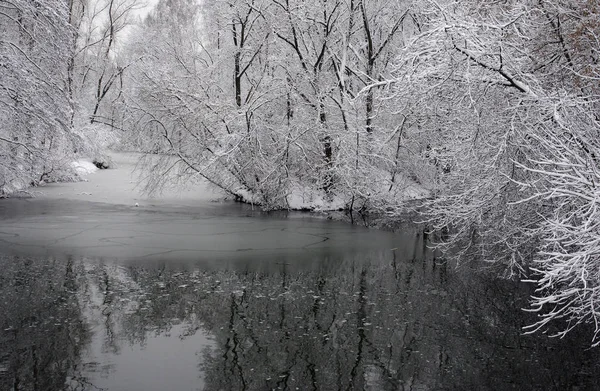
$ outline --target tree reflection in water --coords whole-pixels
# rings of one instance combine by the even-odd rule
[[[593,388],[599,379],[600,360],[596,350],[584,351],[590,342],[575,334],[564,340],[522,335],[521,327],[531,321],[530,315],[519,310],[526,306],[528,287],[462,268],[458,270],[424,254],[421,244],[407,252],[399,250],[342,259],[329,259],[303,266],[284,262],[234,267],[227,270],[178,269],[167,267],[122,266],[82,260],[64,263],[18,259],[6,260],[2,280],[3,313],[2,352],[3,388],[12,389],[59,389],[64,383],[75,389],[91,389],[84,379],[94,379],[96,368],[82,352],[90,340],[86,324],[98,330],[93,338],[102,338],[102,351],[117,355],[124,346],[143,346],[151,337],[179,330],[172,338],[188,339],[200,332],[210,336],[210,342],[197,346],[198,387],[210,390],[319,389],[425,390],[578,389]]]
[[[84,386],[88,383],[85,378],[76,374],[80,371],[82,350],[89,342],[89,333],[83,318],[77,292],[82,290],[85,283],[80,263],[75,263],[71,260],[64,262],[58,262],[51,260],[36,261],[28,259],[0,257],[0,390],[59,390],[64,388],[67,383]]]

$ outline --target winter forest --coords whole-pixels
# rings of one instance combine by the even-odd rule
[[[266,209],[333,209],[378,214],[393,222],[415,211],[416,221],[439,233],[439,248],[460,263],[475,259],[499,269],[502,275],[534,282],[538,288],[527,309],[540,315],[526,332],[544,331],[549,324],[558,324],[560,337],[582,323],[596,325],[592,345],[600,344],[600,203],[600,115],[600,2],[596,0],[227,0],[217,1],[177,0],[0,0],[0,196],[46,182],[78,179],[69,164],[79,155],[102,161],[107,148],[143,152],[142,175],[148,192],[201,180],[209,182],[237,199]]]

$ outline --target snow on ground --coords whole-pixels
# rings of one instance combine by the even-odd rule
[[[423,199],[430,196],[430,191],[423,186],[406,177],[399,175],[395,186],[391,190],[389,180],[374,182],[361,189],[372,204],[382,204],[392,206],[401,204],[408,201]],[[288,206],[292,209],[301,210],[306,209],[318,211],[333,211],[346,208],[351,202],[352,198],[351,194],[342,195],[344,194],[335,195],[330,198],[326,197],[323,191],[317,191],[296,185],[287,197]],[[380,177],[384,177],[383,173]]]
[[[331,200],[327,200],[324,196],[323,192],[317,192],[306,189],[301,189],[297,188],[286,198],[291,209],[301,210],[306,209],[321,211],[336,210],[345,208],[346,202],[341,196],[334,196]]]
[[[84,176],[91,174],[97,171],[99,169],[92,162],[85,160],[81,159],[71,163],[71,166],[79,175]]]
[[[381,206],[396,207],[408,201],[412,201],[426,198],[430,196],[430,191],[424,186],[405,176],[398,175],[395,185],[391,189],[389,180],[371,183],[361,189],[363,194],[357,192],[355,196],[357,201],[355,207],[360,208],[367,198],[369,207]],[[323,212],[346,209],[352,202],[352,193],[338,194],[328,197],[322,189],[316,189],[297,183],[293,183],[285,199],[284,205],[278,205],[293,210],[307,210]],[[244,189],[236,189],[235,193],[242,197],[246,202],[260,205],[262,198]]]

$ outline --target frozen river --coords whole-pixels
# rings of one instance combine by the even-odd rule
[[[590,342],[575,333],[563,340],[523,335],[521,328],[534,318],[519,309],[526,307],[530,287],[447,265],[428,251],[422,234],[409,226],[399,234],[371,230],[300,213],[263,214],[246,205],[222,201],[222,195],[200,185],[182,192],[171,192],[153,200],[138,193],[130,174],[134,163],[130,155],[115,155],[119,168],[90,174],[88,182],[50,185],[39,190],[35,198],[0,200],[0,390],[313,390],[576,390],[595,389],[600,382],[600,356],[596,350],[585,350]]]
[[[309,260],[375,250],[390,250],[399,246],[398,240],[409,243],[414,239],[414,233],[394,234],[376,231],[299,213],[262,213],[248,205],[224,201],[222,194],[201,184],[180,192],[171,191],[156,198],[148,198],[137,190],[132,172],[134,167],[131,155],[116,154],[115,158],[119,168],[112,170],[102,170],[88,176],[88,182],[49,185],[37,189],[35,198],[1,200],[0,211],[3,221],[0,230],[0,241],[5,251],[21,255],[82,256],[107,260],[130,261],[188,262],[201,261],[221,265],[231,262],[283,260]],[[404,251],[404,245],[397,251]]]

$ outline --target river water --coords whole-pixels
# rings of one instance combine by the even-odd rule
[[[299,213],[263,214],[245,205],[219,201],[222,195],[201,185],[153,199],[139,195],[130,176],[133,163],[129,155],[115,155],[120,167],[90,175],[88,182],[52,185],[41,189],[35,198],[0,200],[0,390],[12,390],[516,390],[583,390],[600,388],[600,357],[596,349],[591,349],[588,330],[577,331],[563,339],[524,335],[521,327],[534,321],[534,315],[524,312],[531,286],[499,279],[471,268],[450,266],[429,251],[422,233],[409,225],[400,233],[381,232]]]

